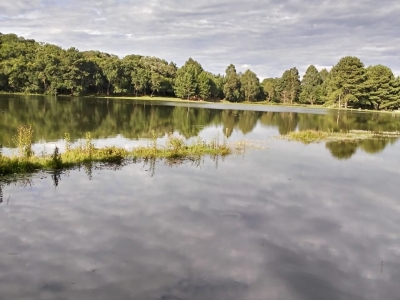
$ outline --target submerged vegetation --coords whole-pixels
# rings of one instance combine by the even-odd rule
[[[280,137],[285,139],[295,141],[299,141],[308,144],[308,143],[324,141],[331,142],[350,142],[366,140],[377,139],[385,139],[396,138],[400,137],[400,132],[376,132],[360,130],[352,130],[345,132],[331,132],[315,130],[306,130],[302,131],[294,131]]]
[[[72,147],[69,134],[65,134],[65,152],[61,153],[57,146],[51,154],[42,153],[42,155],[36,156],[32,150],[32,142],[33,130],[31,126],[21,126],[18,130],[17,134],[14,139],[17,149],[17,154],[11,157],[0,155],[0,176],[4,175],[24,173],[31,173],[40,170],[56,170],[70,168],[77,166],[99,162],[120,164],[125,161],[142,159],[147,160],[164,159],[170,162],[177,162],[186,160],[195,161],[207,155],[213,157],[223,157],[232,153],[232,148],[228,146],[225,140],[221,143],[218,137],[215,138],[208,142],[197,137],[193,143],[189,144],[185,142],[183,138],[169,134],[164,146],[157,144],[157,139],[156,134],[147,146],[136,147],[131,150],[115,147],[96,148],[92,141],[91,134],[87,132],[85,142],[76,147]]]

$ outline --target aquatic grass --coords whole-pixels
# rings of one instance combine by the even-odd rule
[[[165,146],[160,146],[155,143],[154,140],[147,146],[142,146],[134,148],[130,153],[133,157],[149,159],[150,158],[173,159],[187,159],[192,160],[198,157],[207,155],[212,156],[225,156],[231,154],[232,151],[230,147],[224,143],[220,143],[218,139],[214,138],[209,142],[203,140],[198,136],[192,144],[188,144],[180,137],[169,134],[166,141]]]
[[[13,141],[18,151],[20,157],[28,158],[32,156],[33,154],[32,147],[33,133],[33,129],[31,125],[23,125],[25,126],[20,126],[17,130],[17,134],[13,137]]]
[[[32,152],[32,143],[33,131],[31,126],[23,126],[18,129],[15,139],[18,150],[18,154],[10,157],[0,155],[0,176],[4,175],[26,173],[31,173],[40,170],[57,170],[71,168],[77,166],[86,165],[99,162],[121,164],[124,160],[151,159],[163,159],[171,161],[180,161],[189,160],[194,161],[206,155],[213,157],[224,156],[231,154],[232,150],[225,141],[221,143],[217,137],[208,142],[197,137],[193,143],[188,144],[183,138],[169,134],[164,146],[157,144],[157,137],[153,132],[153,138],[147,146],[140,146],[129,150],[112,146],[110,147],[96,148],[92,141],[91,134],[87,132],[85,141],[76,147],[72,147],[69,134],[65,134],[65,152],[61,153],[58,147],[55,147],[54,152],[50,154],[43,153],[37,156]]]
[[[349,142],[354,141],[358,141],[372,139],[384,139],[389,138],[400,137],[400,132],[388,132],[384,131],[378,132],[359,130],[352,130],[344,132],[334,132],[314,130],[305,130],[303,131],[294,131],[279,137],[281,138],[293,141],[299,141],[307,144],[315,142],[328,141],[328,142],[337,141]]]

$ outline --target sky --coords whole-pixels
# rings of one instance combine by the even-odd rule
[[[130,54],[138,54],[158,57],[177,63],[179,67],[190,57],[200,62],[205,69],[214,73],[224,73],[227,66],[233,62],[237,70],[243,72],[249,68],[261,78],[281,76],[284,71],[296,66],[302,75],[311,63],[319,69],[330,68],[336,64],[341,57],[349,55],[359,57],[366,66],[380,64],[391,67],[395,75],[400,75],[400,17],[400,2],[393,0],[359,0],[355,1],[341,0],[310,0],[306,1],[294,0],[210,0],[198,1],[176,0],[54,0],[16,0],[8,1],[0,0],[0,33],[12,33],[42,42],[53,43],[66,48],[75,47],[82,51],[87,50],[98,50],[123,56]]]

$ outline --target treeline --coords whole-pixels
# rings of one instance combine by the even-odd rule
[[[263,101],[287,104],[322,104],[327,106],[393,110],[400,108],[400,77],[395,78],[390,68],[380,65],[365,67],[358,57],[344,57],[329,71],[325,69],[318,71],[313,65],[309,66],[301,80],[298,71],[295,67],[285,71],[280,78],[267,78],[261,82],[255,73],[249,70],[243,73],[237,72],[235,66],[231,64],[227,68],[224,75],[216,75],[204,70],[201,64],[191,58],[179,69],[175,63],[158,58],[138,55],[128,55],[121,59],[114,55],[97,51],[80,51],[75,48],[63,49],[55,45],[40,43],[11,34],[0,34],[0,91],[18,93],[60,94],[77,95],[88,94],[172,96],[189,99],[218,100],[224,99],[233,102],[254,101]]]

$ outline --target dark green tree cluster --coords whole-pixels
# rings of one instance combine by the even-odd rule
[[[359,58],[350,56],[344,57],[328,72],[325,68],[319,72],[314,65],[309,66],[301,80],[298,69],[294,67],[284,72],[280,78],[265,78],[261,84],[256,74],[250,70],[239,74],[234,65],[230,64],[223,75],[215,75],[204,70],[200,63],[190,58],[181,68],[160,58],[137,55],[128,55],[121,59],[114,55],[97,51],[89,51],[81,52],[75,48],[63,49],[55,45],[40,43],[11,34],[0,34],[0,91],[8,92],[79,95],[84,94],[117,94],[174,96],[182,98],[202,100],[211,99],[216,100],[225,99],[232,102],[243,102],[266,101],[287,104],[322,104],[327,106],[375,109],[398,109],[400,105],[400,78],[395,78],[390,68],[381,65],[365,67]]]
[[[174,83],[174,89],[176,97],[191,99],[200,99],[204,100],[209,99],[215,99],[213,100],[221,99],[223,96],[222,88],[223,84],[223,77],[219,75],[214,75],[210,72],[206,72],[199,63],[191,58],[176,72],[176,77]]]
[[[0,90],[10,92],[77,95],[94,93],[101,94],[122,94],[127,93],[139,95],[147,94],[174,95],[173,84],[177,68],[175,64],[155,57],[149,57],[137,55],[129,55],[121,59],[114,55],[97,51],[91,51],[81,52],[75,48],[63,49],[55,45],[39,43],[19,37],[13,34],[0,35]]]
[[[358,57],[343,57],[329,72],[325,68],[319,72],[314,65],[308,67],[301,81],[299,79],[299,75],[297,69],[293,68],[284,72],[281,78],[267,78],[262,83],[262,88],[267,100],[272,102],[285,103],[320,104],[337,107],[348,107],[372,109],[378,110],[383,109],[396,109],[400,107],[400,78],[395,78],[390,68],[381,65],[365,67]]]

